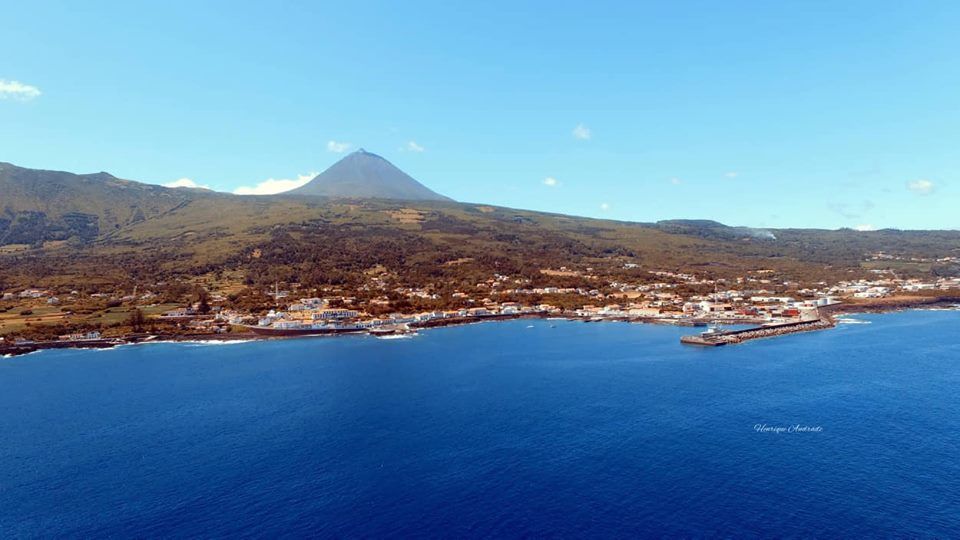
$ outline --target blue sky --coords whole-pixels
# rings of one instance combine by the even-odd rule
[[[459,200],[634,221],[704,217],[732,224],[771,227],[830,227],[960,228],[960,2],[739,2],[539,2],[347,2],[325,3],[163,2],[150,7],[138,2],[9,2],[0,9],[4,52],[0,57],[0,160],[30,167],[86,172],[107,171],[120,177],[163,184],[183,178],[223,191],[261,185],[266,179],[293,180],[323,169],[357,146],[383,155],[429,187]]]

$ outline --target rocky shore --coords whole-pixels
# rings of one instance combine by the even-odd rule
[[[0,344],[0,357],[7,356],[16,356],[48,349],[103,349],[130,344],[158,342],[231,341],[244,341],[256,339],[260,340],[272,338],[244,332],[236,332],[227,334],[135,334],[123,337],[92,340],[83,340],[71,341],[65,340],[49,341],[24,342],[9,344]]]
[[[960,305],[960,295],[944,295],[942,296],[894,296],[882,298],[853,301],[848,301],[821,308],[821,315],[830,316],[842,314],[865,313],[880,313],[913,309],[947,308]]]

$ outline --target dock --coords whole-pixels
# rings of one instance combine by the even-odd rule
[[[820,330],[834,327],[835,323],[830,318],[819,318],[810,320],[762,326],[753,328],[739,330],[706,332],[696,335],[687,335],[680,338],[682,344],[716,347],[731,344],[737,344],[752,340],[796,333]]]
[[[681,343],[690,345],[707,346],[719,346],[726,345],[728,342],[718,339],[707,338],[700,335],[685,335],[680,338]]]

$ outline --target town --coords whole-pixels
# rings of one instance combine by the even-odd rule
[[[556,317],[594,322],[610,320],[696,326],[712,324],[772,326],[820,320],[823,308],[882,309],[960,298],[960,278],[901,278],[889,270],[874,270],[872,279],[806,284],[776,279],[772,271],[758,270],[734,279],[707,279],[688,272],[649,270],[639,282],[600,279],[590,267],[580,270],[564,267],[543,270],[543,275],[581,281],[581,286],[531,286],[528,279],[495,274],[466,290],[441,294],[429,287],[397,286],[375,275],[355,292],[331,286],[307,291],[295,284],[261,290],[247,287],[230,293],[198,287],[180,287],[172,299],[167,284],[156,284],[156,290],[136,286],[129,292],[83,294],[77,290],[31,288],[3,291],[0,297],[0,330],[7,347],[54,346],[103,346],[151,337],[233,339],[239,338],[364,332],[379,336],[414,333],[418,328],[522,317]],[[185,292],[192,301],[182,303],[174,301]],[[625,263],[626,269],[637,269],[635,264]]]

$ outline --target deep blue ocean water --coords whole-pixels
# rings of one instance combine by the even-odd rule
[[[677,338],[691,329],[620,323],[513,321],[429,330],[411,339],[385,340],[368,337],[315,338],[223,345],[155,344],[100,351],[47,351],[0,362],[0,537],[428,536],[468,537],[563,536],[567,537],[686,536],[956,537],[960,524],[960,312],[929,311],[855,317],[870,323],[713,349],[682,347]],[[821,427],[818,433],[757,432],[756,425]]]

